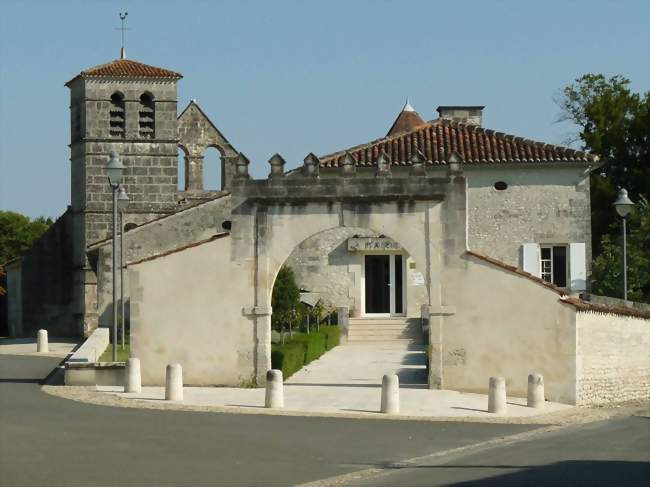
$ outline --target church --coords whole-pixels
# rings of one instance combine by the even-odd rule
[[[165,363],[182,362],[187,385],[262,385],[271,360],[271,294],[276,275],[284,264],[293,268],[301,289],[337,309],[344,340],[418,340],[424,332],[427,345],[429,387],[481,392],[486,386],[486,375],[505,375],[512,393],[524,393],[528,372],[543,371],[549,400],[580,404],[650,396],[649,313],[620,305],[585,300],[591,259],[589,173],[600,166],[596,155],[484,128],[482,106],[438,106],[436,118],[422,117],[408,101],[381,138],[323,155],[307,154],[301,166],[288,171],[280,153],[270,156],[268,178],[256,181],[249,174],[249,159],[226,139],[227,120],[215,125],[194,100],[179,113],[176,94],[181,73],[123,58],[81,71],[65,84],[70,89],[70,207],[27,254],[7,264],[9,323],[12,336],[31,336],[41,327],[53,335],[89,336],[97,326],[109,326],[112,318],[112,192],[105,167],[114,152],[124,166],[123,185],[130,199],[123,218],[125,275],[124,291],[133,354],[141,359],[144,384],[163,384]],[[203,189],[204,155],[207,148],[217,148],[221,161],[221,191]],[[184,188],[179,190],[179,167],[184,166]]]

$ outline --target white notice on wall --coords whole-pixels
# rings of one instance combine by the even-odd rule
[[[419,272],[413,272],[410,274],[411,278],[411,284],[414,286],[423,286],[425,283],[424,276]]]

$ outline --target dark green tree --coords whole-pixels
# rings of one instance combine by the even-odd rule
[[[620,232],[620,221],[612,205],[616,198],[619,187],[627,189],[631,199],[640,205],[628,218],[628,269],[629,299],[649,301],[648,284],[650,265],[647,232],[647,202],[650,197],[650,91],[643,94],[631,92],[628,78],[616,75],[608,79],[601,74],[586,74],[564,89],[557,102],[561,109],[561,120],[571,121],[580,128],[576,140],[582,141],[582,148],[597,154],[601,157],[602,166],[590,175],[593,256],[592,283],[594,293],[622,297],[622,272]],[[641,232],[645,224],[646,238]]]
[[[51,219],[41,217],[31,220],[27,217],[18,213],[7,211],[0,211],[0,264],[3,264],[12,259],[21,255],[29,249],[35,241],[43,235],[53,223]]]
[[[607,79],[601,74],[586,74],[564,89],[557,102],[561,110],[560,120],[567,120],[576,124],[580,129],[577,139],[581,140],[583,149],[596,153],[601,157],[602,166],[592,173],[591,180],[592,233],[593,252],[596,257],[601,253],[603,236],[610,233],[617,217],[612,207],[619,187],[625,187],[634,201],[638,201],[640,196],[650,198],[650,91],[643,95],[630,91],[630,81],[620,75]]]
[[[287,266],[283,266],[280,270],[275,281],[272,294],[272,325],[274,329],[281,331],[286,327],[299,324],[299,315],[302,311],[302,305],[300,301],[300,291],[296,283],[293,270]]]
[[[641,196],[632,212],[628,216],[627,258],[628,280],[628,299],[633,301],[650,302],[650,205],[645,197]],[[592,276],[593,291],[597,294],[622,298],[623,294],[622,259],[622,239],[620,228],[620,223],[613,225],[612,234],[604,235],[602,241],[602,253],[594,260]]]

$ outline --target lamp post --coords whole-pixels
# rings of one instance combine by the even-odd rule
[[[116,273],[116,246],[117,224],[117,192],[122,180],[122,174],[124,167],[121,162],[118,155],[115,151],[111,151],[109,161],[106,167],[109,183],[113,193],[113,208],[112,253],[112,275],[113,281],[112,285],[113,289],[112,297],[113,303],[112,307],[113,319],[113,349],[112,358],[115,363],[117,360],[117,320],[116,297],[117,288]]]
[[[626,302],[627,300],[627,267],[626,244],[626,218],[635,204],[629,199],[627,190],[620,188],[617,199],[613,204],[618,214],[622,219],[623,256],[623,288],[624,286],[623,297]]]
[[[124,228],[123,215],[129,203],[129,198],[124,186],[120,185],[117,197],[117,208],[119,212],[120,242],[120,302],[121,310],[120,314],[121,318],[121,347],[123,351],[125,348],[125,313],[124,290],[124,280],[123,276],[124,264],[123,254],[124,248]]]

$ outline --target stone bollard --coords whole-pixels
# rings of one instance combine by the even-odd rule
[[[392,414],[399,414],[399,379],[397,375],[384,375],[382,381],[381,406],[381,413]]]
[[[171,364],[166,366],[166,377],[165,400],[174,401],[183,401],[183,389],[182,368],[180,364]]]
[[[48,336],[48,332],[44,329],[39,329],[37,336],[37,353],[49,353]]]
[[[506,385],[505,378],[501,377],[490,377],[489,382],[488,411],[489,413],[500,414],[504,414],[506,411]]]
[[[273,369],[267,371],[266,378],[265,407],[268,408],[284,408],[283,381],[283,375],[281,370]]]
[[[129,358],[127,363],[126,372],[126,380],[124,390],[124,392],[141,393],[141,381],[140,362],[139,358]]]
[[[545,400],[543,375],[538,373],[528,374],[528,381],[527,404],[528,407],[537,408],[543,408]]]

